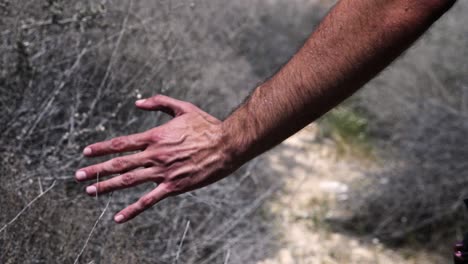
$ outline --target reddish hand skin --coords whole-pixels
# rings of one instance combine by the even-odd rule
[[[330,12],[300,50],[278,73],[255,90],[242,106],[222,122],[190,104],[163,96],[156,96],[136,105],[141,109],[163,111],[176,117],[168,123],[145,132],[91,145],[84,149],[85,156],[94,156],[131,151],[141,151],[79,170],[76,175],[78,180],[90,180],[99,175],[123,174],[93,185],[99,194],[133,186],[143,182],[152,181],[159,184],[155,189],[116,215],[115,221],[119,223],[127,221],[166,197],[193,190],[214,182],[228,175],[244,163],[276,145],[325,113],[352,94],[389,64],[407,48],[435,21],[452,6],[455,0],[341,0]],[[87,175],[79,179],[81,172]],[[95,195],[89,188],[89,194]]]
[[[140,199],[117,214],[115,218],[116,222],[126,222],[164,198],[196,189],[214,182],[230,174],[236,167],[232,165],[225,150],[222,134],[222,122],[189,103],[158,95],[141,102],[137,102],[137,107],[146,110],[160,110],[172,115],[176,118],[163,125],[139,134],[125,136],[87,146],[84,152],[89,157],[140,150],[138,153],[112,159],[105,162],[80,169],[77,173],[82,172],[86,173],[86,177],[77,180],[83,181],[96,178],[99,172],[99,177],[114,174],[122,174],[92,185],[99,194],[130,187],[146,182],[156,182],[158,186]],[[96,193],[87,187],[88,194],[95,195]]]

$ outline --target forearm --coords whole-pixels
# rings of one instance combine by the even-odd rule
[[[434,0],[418,1],[404,0],[342,0],[334,7],[296,55],[274,76],[256,89],[247,101],[223,122],[228,153],[241,164],[276,145],[325,113],[351,95],[389,64],[408,47],[435,21],[452,5],[454,1]]]

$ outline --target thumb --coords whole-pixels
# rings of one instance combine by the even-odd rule
[[[170,115],[174,117],[179,116],[186,113],[190,111],[190,104],[186,102],[175,99],[167,96],[161,95],[157,95],[149,98],[136,101],[136,106],[141,109],[145,110],[156,111],[161,111]]]

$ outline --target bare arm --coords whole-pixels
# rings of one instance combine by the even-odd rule
[[[323,21],[295,56],[273,77],[255,90],[248,100],[224,122],[228,139],[235,138],[229,150],[242,160],[251,158],[277,144],[316,119],[344,100],[381,71],[406,49],[435,21],[456,1],[432,0],[393,0],[388,1],[378,0],[344,0],[339,2]]]
[[[88,146],[84,151],[85,156],[94,156],[140,150],[138,153],[124,156],[81,169],[75,174],[78,181],[93,179],[98,175],[123,174],[87,187],[88,194],[103,193],[133,186],[143,182],[154,181],[159,186],[133,204],[116,214],[115,221],[121,223],[127,221],[166,197],[199,188],[226,177],[244,163],[279,143],[329,110],[349,96],[377,74],[409,46],[456,1],[452,0],[341,0],[327,16],[301,49],[276,75],[255,90],[248,100],[223,122],[209,115],[191,104],[163,96],[156,96],[136,103],[141,109],[164,111],[176,117],[164,125],[139,134],[122,137]]]

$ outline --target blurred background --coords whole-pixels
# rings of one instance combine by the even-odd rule
[[[72,177],[76,169],[98,161],[82,159],[81,149],[89,143],[144,130],[167,121],[165,115],[136,110],[133,103],[137,99],[162,94],[189,101],[219,118],[224,118],[261,82],[276,72],[296,51],[335,2],[328,0],[253,0],[247,1],[125,0],[76,1],[54,0],[0,0],[0,208],[0,263],[352,263],[451,263],[451,245],[468,230],[467,217],[461,201],[468,196],[468,136],[468,49],[468,2],[460,1],[443,17],[403,56],[353,97],[271,151],[247,164],[233,175],[207,188],[165,200],[127,224],[117,226],[112,219],[114,214],[155,186],[150,184],[93,198],[84,194],[85,185],[76,183]]]

